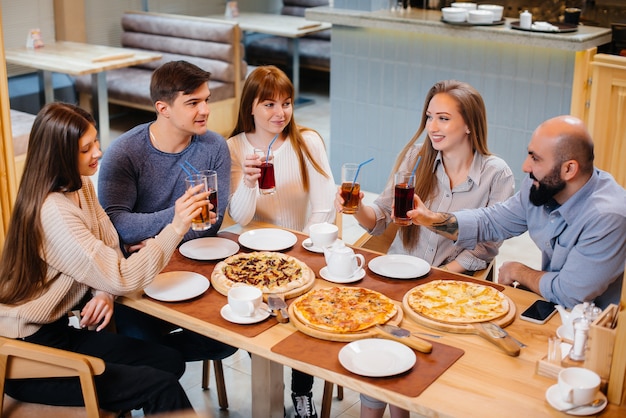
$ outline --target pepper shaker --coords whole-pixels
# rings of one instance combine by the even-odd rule
[[[574,341],[573,346],[568,356],[573,360],[577,361],[581,361],[585,359],[585,351],[587,343],[589,330],[590,326],[590,320],[585,316],[574,319]]]

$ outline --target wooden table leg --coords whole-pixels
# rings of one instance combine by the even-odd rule
[[[284,418],[284,395],[283,366],[257,355],[251,354],[251,370],[252,404],[251,406],[253,418]]]

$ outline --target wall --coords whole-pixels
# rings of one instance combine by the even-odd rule
[[[468,82],[480,91],[486,103],[488,123],[490,152],[505,158],[515,174],[518,182],[524,177],[521,168],[531,134],[538,124],[549,117],[569,113],[575,52],[508,44],[491,41],[482,41],[386,30],[353,28],[335,25],[333,29],[331,87],[331,164],[334,174],[340,173],[341,163],[363,161],[371,157],[377,158],[360,175],[363,189],[379,193],[384,186],[396,156],[418,127],[426,93],[435,82],[444,79],[456,79]]]

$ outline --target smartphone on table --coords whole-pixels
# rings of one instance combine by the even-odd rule
[[[537,300],[520,315],[520,319],[539,324],[544,324],[556,313],[556,309],[555,304],[544,300]]]

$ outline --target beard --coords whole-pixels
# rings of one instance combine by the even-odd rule
[[[538,181],[539,186],[532,185],[529,194],[529,200],[536,206],[541,206],[551,201],[556,194],[565,188],[566,184],[567,183],[560,178],[560,166],[555,166],[549,174],[544,177],[541,181],[537,180],[531,172],[529,175],[531,179]]]

